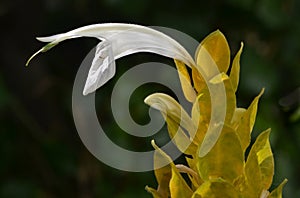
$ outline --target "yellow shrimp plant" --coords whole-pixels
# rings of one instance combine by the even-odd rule
[[[188,72],[185,64],[180,61],[175,60],[183,91],[188,101],[193,102],[193,107],[191,113],[184,116],[179,115],[184,110],[176,100],[167,95],[159,93],[152,94],[145,99],[145,102],[150,105],[154,103],[165,103],[172,104],[174,108],[170,109],[160,108],[158,104],[154,106],[161,111],[167,123],[169,135],[177,147],[185,154],[187,165],[175,164],[167,154],[156,145],[154,141],[151,142],[155,149],[154,160],[154,167],[161,167],[155,170],[155,175],[159,186],[155,189],[147,186],[146,190],[151,193],[154,198],[226,198],[278,198],[282,197],[282,189],[287,181],[286,179],[276,188],[270,192],[269,189],[271,186],[274,173],[274,160],[269,141],[270,129],[261,132],[249,150],[249,153],[245,151],[250,147],[251,137],[251,133],[255,122],[259,100],[264,91],[263,89],[253,100],[249,107],[245,109],[236,106],[236,93],[239,81],[240,65],[240,58],[243,47],[243,43],[234,58],[230,66],[230,49],[225,37],[221,32],[217,30],[206,37],[200,44],[196,53],[196,64],[209,69],[211,66],[205,54],[203,48],[210,55],[218,67],[220,73],[213,77],[210,83],[217,80],[223,81],[226,93],[226,115],[221,132],[216,142],[210,151],[204,155],[200,155],[199,152],[202,143],[210,120],[211,106],[210,95],[207,84],[195,67],[192,67],[192,72]],[[197,130],[193,138],[191,138],[191,126],[196,125]],[[188,142],[189,146],[186,149],[182,149],[184,143]],[[196,91],[196,96],[193,96],[190,86]],[[184,179],[183,174],[187,174],[188,179]],[[180,125],[183,118],[185,125]],[[181,133],[176,138],[174,138],[176,133]],[[162,167],[159,164],[169,164]]]

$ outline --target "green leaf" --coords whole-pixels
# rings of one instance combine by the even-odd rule
[[[203,157],[199,157],[197,166],[200,176],[204,181],[208,181],[212,178],[221,178],[227,181],[232,183],[237,177],[243,173],[244,159],[243,152],[238,138],[234,130],[229,127],[225,125],[222,130],[221,134],[213,148],[209,152],[208,154]]]
[[[233,185],[221,179],[212,179],[214,180],[207,181],[200,186],[194,193],[192,197],[193,198],[239,198],[240,196],[238,191],[236,191]]]
[[[287,179],[285,179],[280,185],[269,194],[268,198],[282,198],[282,192],[283,188],[287,182]]]
[[[258,96],[254,98],[254,99],[247,110],[244,112],[240,119],[239,123],[236,125],[235,129],[240,139],[242,147],[244,151],[244,153],[250,143],[251,138],[251,134],[253,127],[254,126],[257,112],[258,104],[259,100],[262,95],[264,91],[264,89],[262,89],[262,90]]]
[[[240,68],[240,58],[243,48],[243,43],[242,41],[241,46],[234,59],[232,63],[232,65],[230,73],[230,78],[234,92],[236,92],[238,87],[239,82]]]
[[[179,77],[181,84],[184,95],[187,100],[192,103],[195,101],[196,97],[196,93],[194,89],[191,84],[191,80],[185,64],[183,62],[176,60],[175,59],[175,64],[177,68],[179,76]]]

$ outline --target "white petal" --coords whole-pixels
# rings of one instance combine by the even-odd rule
[[[103,41],[98,44],[96,48],[95,56],[92,62],[91,68],[90,68],[83,92],[83,95],[86,95],[95,91],[95,90],[103,85],[110,79],[115,75],[115,67],[116,69],[111,43],[107,41]]]
[[[106,24],[98,24],[86,26],[65,33],[47,37],[36,38],[44,42],[52,42],[38,52],[44,52],[46,51],[60,42],[68,39],[80,37],[94,37],[103,40],[109,41],[110,45],[101,48],[101,45],[97,47],[97,51],[100,50],[99,53],[103,53],[109,56],[112,52],[113,56],[108,58],[101,56],[103,58],[95,57],[92,66],[88,76],[84,91],[84,95],[94,91],[114,76],[114,68],[109,68],[114,66],[114,61],[110,62],[110,60],[115,60],[130,54],[141,52],[147,52],[154,53],[182,61],[190,67],[195,64],[189,53],[176,41],[170,37],[160,32],[150,28],[138,25],[115,23],[108,23]],[[111,46],[111,52],[109,54],[108,46]]]
[[[170,96],[166,94],[162,93],[155,93],[148,96],[144,99],[144,102],[153,108],[159,110],[163,115],[166,120],[166,116],[172,117],[175,122],[179,121],[180,126],[181,126],[187,130],[191,138],[193,139],[195,135],[197,130],[195,125],[194,124],[194,123],[188,114],[176,100]]]

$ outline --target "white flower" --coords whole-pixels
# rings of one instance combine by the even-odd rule
[[[146,27],[138,25],[117,23],[106,23],[104,24],[98,24],[86,26],[64,33],[46,37],[39,37],[37,39],[43,42],[50,42],[34,54],[28,61],[26,64],[27,66],[32,58],[41,52],[45,52],[64,40],[81,37],[94,37],[100,39],[101,41],[97,46],[96,51],[86,82],[83,92],[84,96],[93,92],[104,84],[115,75],[115,60],[130,54],[141,52],[148,52],[157,54],[181,61],[190,67],[191,67],[195,64],[193,59],[183,46],[170,37],[156,30]]]

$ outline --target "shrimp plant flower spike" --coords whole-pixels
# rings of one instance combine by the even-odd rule
[[[166,34],[151,28],[139,25],[118,23],[105,23],[86,26],[53,36],[36,38],[40,41],[48,43],[29,58],[26,65],[38,54],[47,51],[63,41],[70,39],[82,37],[93,37],[100,40],[95,53],[82,93],[86,95],[94,92],[103,85],[115,75],[116,67],[115,60],[128,55],[141,52],[153,53],[174,59],[181,85],[182,91],[187,101],[191,103],[192,108],[189,113],[172,97],[163,93],[154,93],[145,98],[145,103],[160,111],[167,124],[169,135],[175,145],[185,156],[186,164],[175,164],[169,156],[152,139],[151,143],[155,150],[154,155],[154,172],[158,184],[158,188],[145,187],[155,198],[201,198],[217,197],[270,198],[282,198],[282,189],[287,181],[286,179],[277,187],[270,191],[274,173],[274,161],[269,140],[270,129],[263,131],[251,145],[251,134],[255,121],[259,100],[263,93],[263,89],[253,100],[248,108],[237,107],[236,100],[236,92],[239,84],[240,60],[243,47],[243,43],[231,62],[230,57],[230,48],[224,35],[218,30],[211,33],[200,43],[193,58],[181,44]]]

